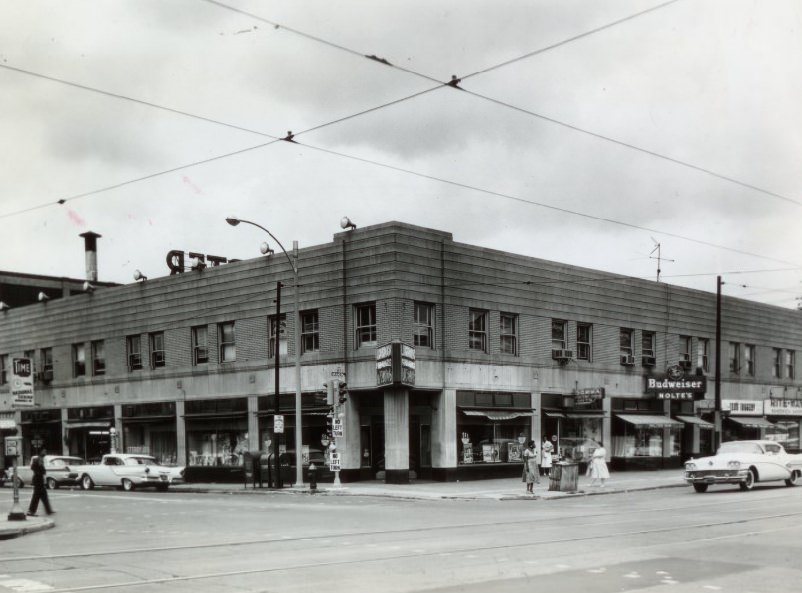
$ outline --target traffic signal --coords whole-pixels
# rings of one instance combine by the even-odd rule
[[[338,389],[339,404],[343,404],[346,403],[348,394],[347,387],[347,382],[339,382]]]
[[[327,392],[327,397],[326,401],[328,406],[334,406],[334,380],[330,381],[326,381],[325,385]]]

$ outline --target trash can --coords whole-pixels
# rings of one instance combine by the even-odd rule
[[[558,462],[552,466],[550,477],[549,491],[574,492],[578,490],[578,474],[579,464],[570,462]]]

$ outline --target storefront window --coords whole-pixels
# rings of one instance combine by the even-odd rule
[[[247,430],[230,428],[225,430],[205,429],[188,430],[187,435],[188,448],[190,457],[188,465],[209,466],[242,466],[244,452],[248,449]]]
[[[783,445],[786,450],[793,451],[798,451],[800,447],[800,424],[799,420],[779,420],[774,423],[774,426],[766,429],[765,434],[765,439],[776,441]]]
[[[569,417],[560,420],[560,431],[558,445],[558,455],[566,461],[581,462],[587,462],[595,449],[602,445],[602,417]]]
[[[530,438],[530,422],[526,419],[518,419],[494,422],[487,418],[473,417],[458,420],[458,465],[468,465],[472,464],[521,462],[523,447],[520,443],[518,437],[523,434],[525,444]]]

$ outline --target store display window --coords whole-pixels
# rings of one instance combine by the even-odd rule
[[[511,463],[521,463],[524,445],[531,439],[531,395],[526,393],[457,391],[457,447],[458,465],[464,466],[482,464]]]
[[[242,466],[244,454],[248,449],[247,431],[245,428],[237,429],[199,429],[187,431],[187,439],[189,455],[189,465],[206,466]]]

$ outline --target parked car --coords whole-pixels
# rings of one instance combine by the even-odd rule
[[[73,468],[78,465],[82,465],[86,463],[84,459],[74,456],[50,455],[45,455],[43,461],[46,472],[46,488],[55,489],[62,485],[77,485],[78,474]],[[20,465],[17,469],[17,484],[20,489],[32,483],[33,473],[29,465]],[[10,483],[13,472],[13,468],[6,469],[6,480]]]
[[[107,486],[116,487],[128,491],[141,487],[153,487],[160,491],[166,491],[171,484],[184,483],[185,468],[163,466],[153,456],[137,454],[104,454],[99,464],[91,464],[70,468],[79,474],[78,480],[82,488],[86,490],[92,489],[96,486]]]
[[[802,483],[802,455],[789,455],[780,443],[766,440],[751,440],[749,441],[732,441],[723,443],[715,455],[686,461],[684,479],[699,493],[705,493],[710,485],[719,484],[738,484],[742,490],[751,490],[757,482],[784,481],[787,486],[793,486]]]

